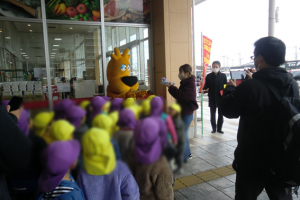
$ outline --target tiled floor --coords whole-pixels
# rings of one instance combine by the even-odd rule
[[[197,138],[190,139],[191,150],[193,157],[188,163],[184,165],[184,174],[175,174],[175,178],[180,178],[206,171],[211,170],[230,165],[232,163],[234,156],[234,151],[237,145],[236,139],[238,126],[238,119],[228,119],[224,118],[223,130],[226,134],[212,133],[211,134],[210,115],[209,107],[207,107],[207,102],[204,102],[204,127],[203,125],[204,132],[202,136],[201,129],[201,122],[198,122],[197,131]],[[209,200],[229,200],[234,199],[235,193],[235,174],[219,178],[214,180],[195,185],[174,191],[175,200],[196,200],[200,199]],[[269,199],[266,193],[263,191],[257,200],[265,200]],[[293,199],[300,199],[294,195]],[[197,116],[200,117],[200,109]]]

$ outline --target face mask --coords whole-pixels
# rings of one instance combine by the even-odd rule
[[[185,79],[185,75],[183,74],[178,74],[178,78],[181,80],[184,80]]]
[[[219,69],[217,68],[213,68],[213,72],[216,73],[220,72],[219,71]]]

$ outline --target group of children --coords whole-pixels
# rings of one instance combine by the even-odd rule
[[[172,104],[168,109],[168,114],[163,112],[164,101],[162,97],[152,95],[145,100],[139,102],[130,98],[125,100],[117,98],[111,100],[106,97],[97,96],[90,101],[83,101],[79,106],[69,99],[65,99],[57,103],[54,107],[54,112],[41,112],[31,120],[29,110],[22,111],[19,121],[19,127],[33,142],[32,164],[24,176],[16,175],[9,178],[10,185],[18,195],[19,199],[33,199],[37,200],[60,199],[88,200],[99,199],[128,199],[132,200],[145,199],[149,200],[153,199],[174,199],[173,192],[174,178],[170,163],[173,158],[177,167],[175,171],[182,172],[185,139],[184,124],[180,117],[181,109],[178,104]]]

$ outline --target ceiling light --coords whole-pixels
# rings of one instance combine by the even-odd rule
[[[55,57],[51,57],[51,59],[55,59]]]
[[[27,54],[25,53],[20,53],[23,54]]]
[[[28,30],[31,32],[32,32],[32,30]]]
[[[29,57],[24,57],[27,59],[29,59]]]
[[[5,39],[10,39],[10,37],[5,37]]]
[[[53,49],[51,50],[56,51],[58,49]]]
[[[32,24],[28,24],[29,28],[31,25]]]
[[[33,36],[32,38],[34,38]]]
[[[24,49],[19,49],[22,51]]]
[[[55,53],[50,53],[53,54],[57,54]]]
[[[70,29],[73,29],[71,26]]]
[[[62,40],[62,38],[54,38],[54,40],[58,41]]]
[[[54,47],[58,47],[60,45],[53,45]]]
[[[2,33],[2,30],[0,28],[0,33]]]
[[[24,56],[23,54],[24,57],[29,56],[25,54]]]

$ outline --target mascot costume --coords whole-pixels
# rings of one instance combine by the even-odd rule
[[[108,64],[107,69],[107,79],[109,83],[107,87],[107,95],[108,97],[117,98],[121,98],[125,99],[130,98],[136,98],[134,99],[143,98],[147,93],[147,91],[137,91],[139,87],[138,79],[134,76],[130,76],[130,64],[129,59],[130,61],[129,49],[125,49],[122,55],[121,55],[119,50],[117,47],[113,50],[115,54],[111,54],[111,59]]]

